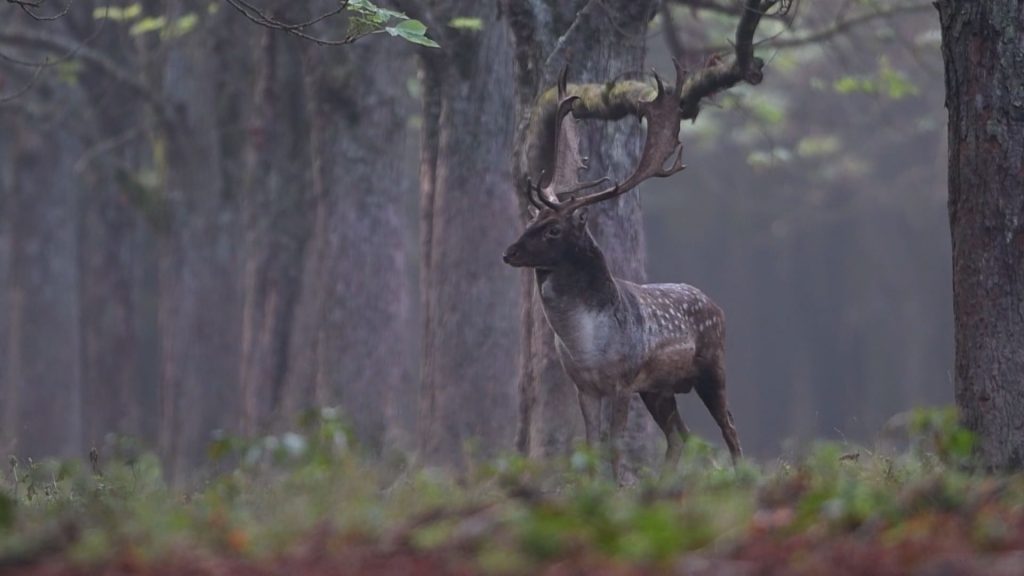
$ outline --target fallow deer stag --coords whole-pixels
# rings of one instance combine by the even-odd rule
[[[578,97],[566,96],[565,74],[559,82],[559,104],[554,121],[554,160],[537,185],[527,182],[527,198],[538,211],[520,238],[505,251],[504,261],[511,266],[534,268],[545,315],[555,334],[558,355],[564,369],[576,386],[588,445],[598,441],[602,398],[612,398],[610,434],[613,476],[621,480],[619,444],[626,424],[630,396],[637,392],[666,437],[665,471],[675,468],[689,432],[678,411],[674,395],[695,390],[719,426],[734,462],[743,454],[725,395],[724,348],[724,320],[722,310],[698,289],[684,284],[635,284],[612,276],[600,249],[586,227],[586,206],[618,197],[651,177],[666,177],[683,170],[679,103],[684,74],[676,63],[677,81],[673,91],[666,91],[659,77],[657,97],[641,106],[640,114],[647,122],[646,137],[637,169],[623,182],[583,196],[575,195],[609,180],[578,184],[576,176],[581,165],[574,122],[569,116]],[[665,169],[665,163],[674,155],[673,165]]]

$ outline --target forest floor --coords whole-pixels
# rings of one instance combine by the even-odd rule
[[[334,413],[308,421],[300,432],[247,441],[221,440],[210,449],[219,471],[190,492],[167,489],[156,459],[124,443],[106,447],[110,454],[83,465],[67,462],[22,463],[12,458],[0,492],[0,574],[51,575],[245,574],[274,575],[664,574],[953,575],[1024,574],[1024,476],[968,473],[972,441],[950,411],[920,411],[908,419],[908,444],[899,452],[822,442],[801,453],[768,463],[744,462],[734,469],[725,457],[700,440],[691,441],[677,475],[665,479],[644,478],[623,489],[603,479],[597,455],[581,451],[562,462],[539,463],[512,456],[472,467],[457,477],[402,462],[361,458]]]

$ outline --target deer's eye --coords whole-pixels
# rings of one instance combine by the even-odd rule
[[[550,238],[556,238],[560,237],[562,233],[562,229],[560,225],[552,225],[545,230],[545,235]]]

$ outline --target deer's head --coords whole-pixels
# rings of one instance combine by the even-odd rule
[[[505,251],[504,262],[515,267],[530,267],[542,269],[558,268],[559,264],[574,257],[580,248],[587,245],[586,210],[582,209],[569,213],[563,213],[549,208],[539,211],[516,242]]]
[[[681,114],[679,106],[684,74],[676,61],[676,86],[668,92],[656,74],[657,94],[653,100],[640,105],[639,117],[647,122],[646,136],[641,157],[635,170],[626,180],[593,193],[577,196],[583,191],[608,183],[608,177],[580,184],[577,174],[584,164],[580,161],[578,139],[573,113],[580,97],[568,96],[564,71],[559,82],[559,105],[554,117],[553,156],[537,185],[528,179],[526,186],[526,197],[535,212],[525,231],[505,252],[503,261],[512,266],[552,269],[580,254],[593,244],[586,227],[586,206],[614,198],[634,188],[644,180],[655,177],[667,177],[684,169],[679,134]],[[669,169],[663,166],[673,154],[675,158]]]

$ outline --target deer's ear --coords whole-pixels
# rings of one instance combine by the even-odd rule
[[[574,212],[573,217],[574,222],[578,225],[582,225],[586,224],[587,220],[587,208],[580,208]]]

